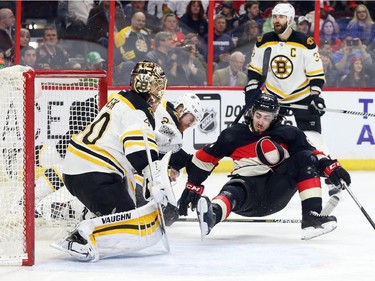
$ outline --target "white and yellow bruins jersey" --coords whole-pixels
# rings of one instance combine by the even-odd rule
[[[159,149],[159,152],[163,155],[170,151],[173,153],[177,152],[182,146],[183,141],[183,137],[182,133],[178,130],[179,122],[179,116],[178,112],[174,108],[173,104],[163,99],[155,112],[155,117],[156,127],[155,131],[157,144]]]
[[[279,97],[280,103],[291,103],[299,101],[310,95],[311,88],[320,92],[325,81],[324,69],[318,51],[318,49],[313,39],[302,33],[293,30],[291,35],[286,42],[281,41],[275,32],[270,32],[259,37],[253,51],[251,61],[248,67],[248,75],[249,81],[255,79],[259,81],[262,74],[263,62],[263,56],[267,47],[271,47],[271,52],[267,76],[265,86],[265,92],[272,93]]]
[[[142,99],[139,95],[131,91],[126,92],[122,91],[114,96],[101,110],[92,123],[86,127],[86,129],[73,137],[68,147],[66,156],[63,166],[63,173],[71,175],[89,172],[93,172],[116,173],[122,176],[129,176],[133,177],[133,172],[137,171],[139,175],[148,164],[142,130],[146,130],[153,162],[158,159],[158,148],[156,144],[154,132],[155,122],[152,109],[147,102]]]
[[[169,124],[176,127],[177,129],[177,124],[179,123],[178,118],[178,114],[174,107],[171,103],[166,100],[162,100],[157,109],[155,112],[156,131],[161,125],[165,124]]]

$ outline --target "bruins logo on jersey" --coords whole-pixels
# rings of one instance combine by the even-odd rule
[[[307,43],[306,41],[307,45],[313,45],[314,43],[314,39],[312,37],[308,37],[307,39]]]
[[[276,77],[280,79],[285,79],[289,77],[292,74],[293,70],[293,64],[291,60],[287,57],[283,55],[278,55],[273,58],[271,62],[271,68]]]
[[[141,39],[137,39],[135,45],[137,50],[139,50],[141,52],[147,52],[148,50],[148,49],[146,41]]]

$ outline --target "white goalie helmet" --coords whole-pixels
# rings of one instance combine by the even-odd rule
[[[287,17],[287,26],[290,27],[293,23],[295,15],[295,10],[293,6],[291,4],[287,3],[279,3],[281,4],[277,4],[272,10],[272,16],[275,15],[282,15]]]
[[[181,118],[184,114],[188,113],[191,113],[195,118],[197,122],[197,124],[200,123],[203,118],[203,110],[200,99],[197,95],[190,93],[189,93],[182,96],[174,103],[174,108],[175,106],[176,110],[179,105],[183,105],[183,110],[180,116]]]

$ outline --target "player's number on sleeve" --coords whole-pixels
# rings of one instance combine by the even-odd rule
[[[88,144],[95,144],[103,135],[106,130],[107,127],[110,122],[111,116],[109,112],[104,112],[104,113],[100,115],[98,119],[96,120],[89,126],[87,131],[85,135],[84,135],[82,139],[83,143]]]
[[[319,53],[318,52],[314,52],[314,55],[313,53],[315,60],[315,61],[319,61],[320,59]]]

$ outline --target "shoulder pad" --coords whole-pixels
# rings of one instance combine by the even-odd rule
[[[289,39],[287,40],[289,41],[298,43],[304,46],[308,49],[312,49],[316,48],[316,45],[314,40],[313,37],[307,35],[301,32],[295,31],[293,31],[293,32]]]
[[[256,45],[258,48],[267,43],[271,43],[272,41],[276,42],[280,41],[276,33],[274,32],[268,32],[268,33],[258,36],[257,40]]]

